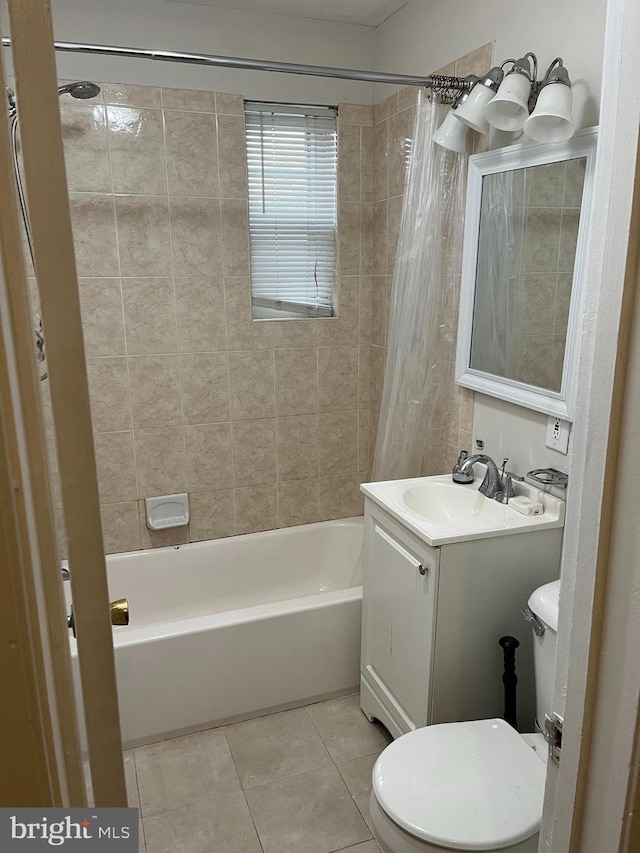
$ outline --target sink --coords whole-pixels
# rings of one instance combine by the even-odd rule
[[[454,484],[450,475],[444,475],[362,484],[361,489],[366,498],[377,504],[429,545],[436,546],[462,541],[523,533],[530,531],[564,526],[565,508],[564,501],[527,483],[517,482],[516,492],[542,503],[544,512],[536,516],[525,516],[509,506],[488,498],[478,491],[486,469],[481,463],[476,463],[476,478],[472,484]]]
[[[468,488],[449,482],[425,479],[422,483],[408,486],[399,493],[400,500],[412,511],[435,524],[467,530],[484,530],[505,527],[508,522],[509,512],[506,506],[486,497],[474,488]]]

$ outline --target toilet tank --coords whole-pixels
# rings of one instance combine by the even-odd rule
[[[544,632],[540,637],[534,633],[533,641],[534,645],[534,664],[536,699],[536,725],[538,730],[544,731],[545,715],[551,715],[553,696],[559,605],[560,580],[558,580],[544,585],[533,592],[528,601],[529,608],[537,617],[544,627]]]

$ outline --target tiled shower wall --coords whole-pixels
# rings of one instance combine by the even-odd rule
[[[76,251],[106,552],[194,541],[362,513],[359,485],[369,469],[369,355],[371,311],[372,107],[341,106],[339,122],[339,232],[341,277],[337,295],[338,317],[319,320],[251,321],[249,252],[243,98],[237,95],[103,84],[97,99],[82,103],[65,98],[61,108]],[[160,532],[148,531],[144,518],[144,497],[186,491],[190,497],[190,527]]]
[[[371,380],[370,413],[372,426],[378,422],[381,402],[389,322],[391,291],[401,220],[407,153],[410,147],[415,107],[416,90],[408,87],[374,106],[373,232],[374,252],[371,347]],[[441,409],[436,415],[431,434],[425,436],[424,475],[439,474],[450,471],[461,449],[471,449],[473,414],[473,392],[455,384],[455,358],[460,282],[460,276],[455,276],[443,284],[441,325],[438,356],[445,392]],[[436,73],[462,77],[491,68],[493,44],[487,44],[441,69]],[[371,428],[370,458],[372,462],[375,443],[375,431]]]

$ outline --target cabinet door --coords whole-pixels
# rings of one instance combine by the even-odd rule
[[[364,589],[364,622],[362,658],[362,674],[371,689],[402,731],[406,732],[429,723],[428,719],[437,580],[437,549],[419,548],[409,537],[398,537],[378,519],[370,517],[368,523]]]

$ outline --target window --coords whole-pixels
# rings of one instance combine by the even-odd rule
[[[245,106],[249,191],[249,211],[253,316],[283,316],[331,316],[333,281],[335,272],[337,155],[336,108],[293,106],[247,102]]]

